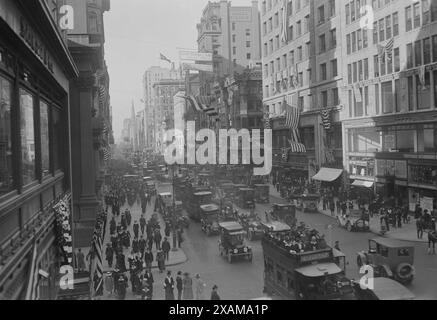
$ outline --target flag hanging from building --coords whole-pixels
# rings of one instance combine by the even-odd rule
[[[33,245],[33,251],[30,272],[28,276],[28,282],[26,296],[26,300],[38,300],[39,298],[39,287],[38,289],[39,281],[39,267],[37,262],[38,260],[38,252],[37,248],[38,246],[36,242],[36,240]]]
[[[283,108],[286,112],[286,125],[289,129],[293,130],[298,129],[298,127],[300,119],[300,113],[298,108],[294,106],[290,106],[287,102],[285,98],[284,97],[283,104]]]
[[[184,96],[184,99],[190,104],[193,109],[199,112],[203,112],[203,108],[199,105],[195,97],[191,95],[189,96]]]
[[[358,83],[355,83],[354,87],[353,85],[354,93],[354,94],[356,102],[361,103],[362,101],[362,97],[360,88]]]
[[[272,129],[270,115],[269,117],[269,112],[267,111],[265,112],[264,113],[264,128],[267,129]]]
[[[166,61],[167,62],[171,63],[173,62],[161,53],[160,54],[160,60]]]
[[[331,109],[325,109],[321,111],[321,115],[323,127],[326,129],[324,130],[331,130],[332,126],[331,119]]]
[[[288,39],[288,0],[283,0],[282,9],[282,21],[281,40],[282,42],[287,43]]]
[[[103,271],[102,242],[102,236],[101,232],[102,232],[100,225],[97,225],[94,231],[93,240],[93,251],[95,262],[95,268],[93,281],[94,283],[94,295],[96,296],[103,295]]]
[[[387,43],[385,47],[385,51],[388,61],[391,61],[392,59],[393,54],[394,38],[391,38]]]
[[[378,54],[378,58],[380,62],[383,61],[384,61],[385,55],[385,47],[381,45],[378,44],[377,46]]]

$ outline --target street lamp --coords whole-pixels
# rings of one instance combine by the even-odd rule
[[[173,204],[172,222],[173,242],[173,247],[172,251],[174,251],[174,252],[178,251],[176,237],[177,237],[176,226],[176,209],[175,190],[175,167],[176,167],[175,163],[172,167],[172,182],[173,198],[172,196]]]

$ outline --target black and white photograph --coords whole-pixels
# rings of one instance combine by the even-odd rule
[[[317,300],[437,300],[437,0],[0,0],[0,300],[90,301],[135,300],[151,305],[162,303],[162,318],[213,318],[217,316],[268,316],[276,306],[290,309],[282,301]]]

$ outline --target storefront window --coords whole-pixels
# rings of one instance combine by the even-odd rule
[[[419,76],[416,76],[416,81],[417,105],[417,109],[421,110],[425,109],[429,109],[431,106],[431,91],[430,74],[428,71],[425,75],[425,83],[422,83]]]
[[[432,185],[436,185],[437,183],[436,177],[437,175],[437,167],[432,166],[410,165],[409,170],[409,178],[410,182],[422,184]]]
[[[349,152],[361,152],[365,153],[370,152],[377,152],[382,149],[381,142],[381,137],[380,132],[377,131],[376,128],[363,128],[361,129],[349,129],[348,132],[349,148]]]
[[[383,113],[393,113],[394,110],[393,105],[393,92],[392,83],[390,80],[389,82],[385,82],[381,84],[382,96],[382,105]]]
[[[414,130],[400,130],[396,131],[396,148],[398,152],[414,152],[414,146],[415,134]]]
[[[27,185],[36,179],[35,149],[34,112],[34,99],[32,95],[28,92],[20,88],[20,100],[21,122],[21,139],[22,169],[22,173],[23,185]]]
[[[40,117],[41,139],[41,146],[42,168],[42,173],[44,177],[50,173],[50,163],[49,140],[50,142],[49,135],[49,109],[47,104],[41,101],[40,106]]]
[[[301,131],[302,138],[303,142],[307,149],[314,149],[315,147],[315,136],[314,127],[309,127],[305,128],[302,128]]]
[[[12,166],[12,150],[11,127],[11,86],[10,82],[0,78],[0,196],[11,191],[14,187],[13,183]]]

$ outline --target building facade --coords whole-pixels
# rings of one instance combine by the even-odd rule
[[[165,131],[169,129],[173,129],[175,127],[174,116],[175,111],[174,108],[174,98],[177,92],[181,91],[185,89],[185,82],[181,80],[162,79],[154,84],[154,94],[155,98],[154,107],[155,110],[154,115],[155,126],[156,130],[154,134],[156,138],[157,145],[160,149],[166,145],[165,138]]]
[[[360,10],[360,2],[352,1],[342,6],[344,34],[342,40],[346,45],[343,49],[345,108],[342,113],[344,144],[344,164],[350,176],[351,185],[362,186],[384,197],[393,197],[400,204],[408,205],[412,212],[417,204],[431,211],[436,205],[437,178],[436,137],[437,124],[436,120],[437,46],[437,1],[417,1],[399,0],[397,1],[373,1],[369,3],[374,20],[365,28],[359,23],[365,10]]]
[[[73,201],[73,239],[75,248],[90,247],[95,226],[96,218],[102,207],[103,193],[103,187],[107,160],[110,153],[110,143],[113,139],[112,132],[109,90],[109,78],[106,63],[104,57],[104,45],[105,41],[103,21],[103,14],[110,9],[110,0],[97,0],[95,1],[66,1],[74,10],[74,29],[68,31],[68,41],[69,47],[80,73],[79,78],[70,84],[70,102],[72,106],[70,110],[71,127],[72,169]]]
[[[155,66],[148,69],[145,73],[143,77],[143,84],[144,96],[143,100],[145,105],[145,110],[144,114],[145,120],[145,144],[147,149],[151,149],[155,150],[157,145],[155,134],[157,128],[156,124],[160,124],[155,121],[156,116],[155,112],[156,107],[155,102],[157,101],[157,97],[155,95],[154,85],[159,81],[163,79],[176,80],[181,78],[180,72],[174,69],[168,69]]]
[[[0,300],[19,299],[55,299],[58,290],[57,279],[60,273],[59,266],[72,264],[71,254],[65,251],[66,246],[71,247],[71,235],[64,239],[58,222],[63,221],[67,224],[71,224],[70,207],[71,191],[70,168],[69,117],[69,98],[70,94],[69,81],[77,77],[78,70],[68,50],[64,32],[58,27],[59,8],[50,1],[0,1],[0,221]],[[49,274],[43,278],[38,274],[41,270]]]
[[[325,166],[342,168],[342,132],[339,114],[341,107],[341,96],[339,88],[342,83],[342,66],[340,62],[342,55],[342,44],[336,40],[341,33],[340,1],[336,0],[317,1],[299,0],[288,1],[266,0],[261,5],[262,38],[263,90],[265,112],[268,113],[273,131],[274,165],[276,176],[286,171],[291,176],[310,178],[316,174],[319,169]],[[306,148],[293,149],[284,156],[284,149],[290,148],[290,129],[286,124],[287,105],[298,108],[300,115],[299,129],[300,141]],[[322,111],[328,114],[327,119],[328,123],[323,124]]]

